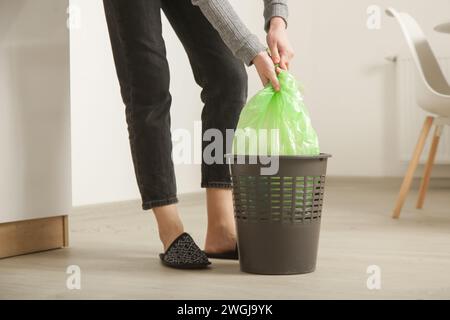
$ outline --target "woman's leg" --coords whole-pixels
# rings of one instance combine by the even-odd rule
[[[234,220],[232,198],[231,190],[225,189],[220,189],[206,188],[207,202],[208,224],[205,245],[205,252],[212,253],[218,253],[227,252],[235,249],[236,243],[235,221]]]
[[[225,251],[235,248],[235,228],[234,223],[229,169],[222,155],[226,153],[226,130],[236,128],[240,112],[247,99],[247,75],[243,63],[234,57],[222,40],[217,32],[206,19],[198,7],[192,5],[190,0],[162,0],[162,7],[164,12],[181,41],[188,55],[196,81],[203,88],[201,96],[204,106],[202,113],[203,134],[211,129],[222,133],[222,150],[219,163],[208,164],[203,157],[202,170],[202,187],[207,189],[208,227],[205,246],[206,251],[213,253]],[[210,142],[204,140],[203,145],[203,151]]]
[[[170,129],[170,116],[169,112],[171,101],[169,90],[169,69],[167,61],[164,41],[162,37],[161,18],[161,4],[159,0],[135,0],[131,1],[117,0],[104,0],[104,5],[117,73],[121,88],[122,97],[126,107],[126,116],[133,161],[137,180],[143,203],[143,209],[153,209],[157,220],[161,239],[165,248],[179,235],[184,231],[175,204],[177,202],[175,177],[171,155],[172,147]]]

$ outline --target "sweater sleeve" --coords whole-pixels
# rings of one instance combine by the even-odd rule
[[[253,60],[258,53],[266,50],[266,46],[261,43],[257,37],[249,30],[236,13],[228,0],[191,0],[194,5],[198,6],[204,15],[215,29],[216,29],[224,42],[236,57],[242,60],[247,66],[251,65]],[[264,7],[265,29],[267,31],[269,27],[271,17],[280,16],[287,22],[288,15],[287,0],[264,0]]]
[[[288,0],[264,0],[264,15],[265,23],[264,27],[267,32],[270,26],[270,20],[274,17],[279,17],[283,18],[287,27],[288,21]]]
[[[227,0],[192,0],[193,4],[199,7],[202,12],[212,25],[219,33],[224,42],[236,57],[240,59],[247,65],[251,65],[255,56],[262,51],[266,50],[266,48],[259,40],[256,35],[252,34],[238,16],[231,5]]]

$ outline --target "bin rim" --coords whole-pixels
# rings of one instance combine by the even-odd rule
[[[316,156],[288,156],[284,155],[272,156],[263,156],[266,157],[277,157],[281,159],[292,160],[304,160],[327,159],[332,157],[332,155],[330,154],[322,153]],[[229,154],[225,154],[225,158],[228,159],[236,159],[237,157],[256,158],[260,157],[260,155],[239,155],[228,153]]]

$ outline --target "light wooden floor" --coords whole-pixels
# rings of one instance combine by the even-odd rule
[[[396,180],[340,180],[329,181],[326,192],[326,198],[317,272],[312,274],[293,276],[260,276],[240,273],[237,262],[214,262],[209,271],[178,271],[165,268],[160,265],[157,254],[161,251],[151,214],[140,211],[138,201],[78,208],[71,214],[71,248],[0,260],[0,298],[75,299],[117,298],[148,299],[278,299],[311,299],[315,298],[362,299],[400,298],[413,299],[450,299],[450,185],[446,183],[433,187],[427,199],[426,208],[421,212],[412,208],[417,192],[413,191],[399,221],[389,219],[400,181]],[[183,197],[181,208],[186,228],[200,244],[204,241],[205,209],[200,195]],[[366,286],[366,268],[370,265],[378,265],[382,272],[382,288],[378,291],[369,291]],[[67,290],[66,285],[66,267],[73,264],[81,266],[81,290]]]

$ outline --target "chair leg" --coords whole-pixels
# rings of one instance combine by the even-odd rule
[[[398,219],[399,218],[408,193],[409,193],[415,172],[420,160],[420,157],[423,151],[425,143],[430,131],[434,121],[434,117],[426,117],[421,133],[412,158],[402,184],[393,213],[393,219]]]
[[[435,132],[433,138],[432,144],[430,149],[429,156],[425,169],[423,178],[421,183],[417,205],[417,209],[422,209],[424,204],[425,199],[429,184],[431,174],[438,148],[442,131],[442,126],[436,126]]]

